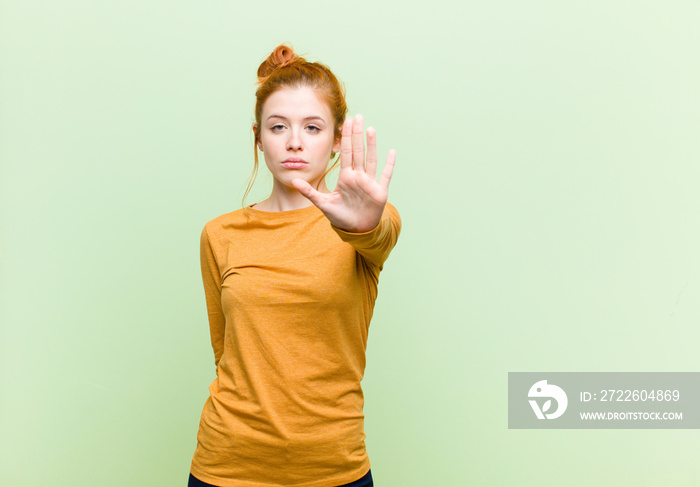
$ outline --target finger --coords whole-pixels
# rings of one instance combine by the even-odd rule
[[[296,178],[291,181],[292,186],[304,196],[317,206],[321,201],[322,197],[322,193],[314,189],[308,182],[303,180],[299,178]]]
[[[352,168],[352,125],[353,121],[352,118],[347,118],[344,122],[342,130],[341,147],[341,170],[347,168]]]
[[[388,191],[389,183],[392,176],[396,158],[396,151],[392,149],[389,152],[387,158],[382,174],[380,178],[380,186]]]
[[[376,180],[377,153],[376,142],[376,133],[373,127],[367,127],[367,156],[366,171],[369,176],[371,176],[372,180]]]
[[[352,168],[356,170],[364,170],[364,142],[363,117],[359,114],[354,117],[352,128]]]

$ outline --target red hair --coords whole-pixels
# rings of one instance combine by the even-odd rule
[[[260,66],[257,72],[258,78],[256,94],[254,138],[254,167],[242,202],[245,208],[245,200],[253,186],[258,170],[259,163],[257,146],[260,139],[262,108],[265,102],[269,96],[280,89],[310,87],[327,103],[333,118],[335,139],[340,140],[342,133],[342,128],[347,112],[344,87],[326,65],[316,62],[309,62],[305,59],[295,54],[292,47],[286,44],[280,44]],[[337,158],[324,174],[321,180],[325,179],[326,175],[337,166]],[[337,154],[331,152],[331,159]]]

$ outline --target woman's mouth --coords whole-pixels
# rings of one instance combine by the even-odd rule
[[[309,164],[305,161],[301,159],[297,158],[290,158],[282,162],[282,166],[289,169],[297,169],[302,168],[308,165]]]

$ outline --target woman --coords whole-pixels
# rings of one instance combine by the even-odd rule
[[[364,487],[373,485],[364,440],[362,379],[364,372],[368,329],[376,297],[379,272],[397,240],[401,224],[397,210],[386,200],[396,154],[391,150],[378,183],[376,179],[376,134],[368,127],[366,160],[362,116],[345,120],[347,110],[341,85],[326,66],[297,57],[289,46],[281,45],[260,65],[255,116],[255,168],[246,195],[254,182],[260,149],[274,180],[269,198],[212,220],[205,225],[201,237],[201,264],[217,377],[209,387],[210,395],[203,408],[188,486],[256,487],[261,486]],[[324,183],[330,161],[340,150],[340,167],[336,189],[331,193]]]

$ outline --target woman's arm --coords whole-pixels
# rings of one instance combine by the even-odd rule
[[[355,232],[347,232],[332,225],[333,229],[343,241],[352,245],[365,261],[374,266],[376,275],[382,268],[384,263],[398,240],[401,228],[401,220],[398,212],[394,206],[387,202],[384,208],[384,212],[378,225],[370,231],[361,233]]]
[[[221,277],[218,265],[215,257],[207,230],[205,226],[202,232],[200,242],[200,254],[201,270],[209,322],[212,345],[215,357],[215,365],[217,368],[224,349],[225,318],[221,304]]]

